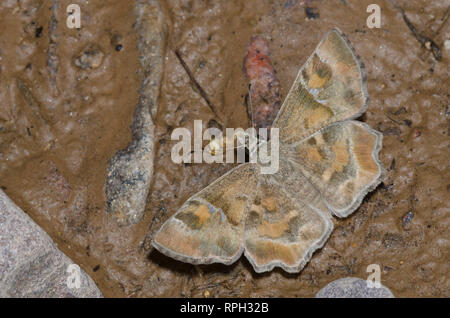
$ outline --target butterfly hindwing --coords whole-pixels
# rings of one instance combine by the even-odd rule
[[[344,35],[337,29],[333,29],[325,37],[299,72],[297,78],[291,88],[275,121],[273,126],[281,128],[280,135],[280,141],[289,144],[302,140],[322,128],[334,122],[358,117],[366,110],[368,99],[365,77],[362,64]]]
[[[179,260],[194,264],[207,264],[216,262],[227,264],[231,264],[239,258],[243,250],[243,241],[244,219],[250,202],[257,183],[257,168],[251,164],[243,164],[232,170],[189,199],[162,227],[157,233],[152,244],[162,253]]]
[[[308,182],[297,176],[296,180],[292,180],[292,185],[296,184],[301,186],[291,190],[279,181],[283,179],[283,170],[288,167],[284,166],[276,175],[259,175],[258,188],[247,216],[245,230],[245,254],[257,272],[271,271],[274,267],[281,267],[288,272],[299,272],[309,260],[313,252],[324,244],[332,230],[333,226],[328,214],[321,211],[305,201],[307,197],[313,202],[318,202],[319,196],[310,186]],[[288,162],[282,162],[282,166]]]
[[[382,167],[377,156],[381,148],[382,135],[365,124],[357,121],[346,121],[331,125],[299,143],[290,146],[287,155],[288,160],[296,163],[299,170],[321,194],[331,211],[339,217],[346,217],[357,208],[364,196],[378,184],[382,173]]]

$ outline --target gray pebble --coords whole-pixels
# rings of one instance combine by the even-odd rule
[[[341,278],[330,283],[320,290],[315,296],[317,298],[394,298],[394,296],[390,290],[382,284],[380,288],[368,288],[367,281],[359,278],[351,277]]]
[[[57,248],[55,244],[47,234],[0,189],[0,298],[9,297],[57,298],[76,297],[102,297],[101,293],[91,278],[77,265]]]

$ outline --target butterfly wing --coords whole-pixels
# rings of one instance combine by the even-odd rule
[[[368,101],[365,78],[363,74],[362,65],[348,42],[338,30],[332,30],[325,38],[301,70],[282,107],[273,126],[280,128],[280,170],[272,175],[260,175],[257,192],[246,221],[245,236],[245,254],[257,272],[270,271],[273,267],[278,266],[289,272],[299,272],[309,260],[313,252],[322,246],[329,236],[333,227],[328,211],[342,217],[347,216],[357,208],[365,194],[379,183],[382,167],[378,159],[378,154],[381,148],[382,135],[362,123],[348,120],[359,116],[365,111]]]
[[[352,213],[360,204],[366,194],[379,184],[380,178],[383,170],[378,158],[378,154],[381,149],[382,135],[365,124],[357,121],[346,121],[331,125],[296,145],[290,145],[287,157],[290,161],[296,163],[297,168],[321,194],[329,209],[336,215],[340,217],[345,217]]]
[[[292,163],[296,163],[297,169],[321,194],[329,210],[334,214],[341,217],[347,216],[359,206],[364,196],[380,182],[383,169],[377,155],[381,149],[382,135],[364,124],[349,119],[359,117],[366,109],[368,102],[366,80],[362,64],[350,44],[339,30],[334,29],[328,33],[302,68],[288,95],[276,120],[275,126],[280,128],[280,140],[287,148],[287,157]]]
[[[368,103],[368,97],[365,77],[362,64],[344,35],[337,29],[332,29],[320,43],[312,55],[300,70],[296,79],[286,98],[273,126],[281,128],[280,135],[281,142],[291,144],[299,141],[309,136],[320,129],[334,122],[358,117],[365,111]]]
[[[260,174],[257,191],[247,216],[245,230],[245,255],[253,266],[256,272],[270,271],[275,267],[280,267],[288,272],[295,273],[300,271],[309,260],[313,252],[324,244],[328,238],[333,228],[333,224],[327,212],[326,206],[324,206],[319,194],[301,174],[292,173],[293,165],[285,160],[280,160],[280,170],[274,175]]]
[[[220,263],[231,264],[239,258],[243,250],[244,219],[253,194],[256,189],[258,172],[254,164],[242,164],[221,177],[204,189],[190,198],[169,220],[165,222],[154,238],[153,243],[154,247],[164,254],[187,263],[198,264]]]

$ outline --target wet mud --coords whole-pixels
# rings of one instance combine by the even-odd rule
[[[449,37],[448,1],[377,1],[381,8],[382,24],[380,29],[368,29],[366,7],[374,1],[332,0],[239,1],[175,0],[160,1],[168,27],[167,49],[157,111],[154,115],[155,160],[153,177],[144,215],[139,223],[121,227],[106,214],[105,184],[110,160],[119,150],[125,149],[132,139],[131,125],[140,94],[142,79],[134,1],[78,1],[82,11],[82,29],[68,29],[65,23],[69,1],[5,0],[0,5],[0,26],[3,30],[0,39],[0,187],[51,236],[61,250],[82,267],[92,277],[106,297],[310,297],[332,280],[348,276],[367,278],[367,265],[380,264],[382,283],[398,297],[450,297],[449,264],[450,195],[449,142],[450,127],[449,90],[449,53],[444,44]],[[335,219],[335,229],[325,246],[315,254],[300,274],[287,274],[281,270],[257,275],[244,257],[231,266],[214,265],[194,266],[170,259],[154,250],[150,244],[152,236],[186,199],[229,170],[234,165],[174,164],[169,154],[175,142],[170,140],[171,131],[179,126],[193,130],[193,121],[202,119],[205,127],[214,123],[227,127],[250,127],[246,104],[249,82],[241,67],[252,35],[261,35],[269,45],[271,62],[280,85],[280,99],[284,99],[299,70],[325,33],[336,26],[347,35],[366,66],[371,103],[361,120],[385,134],[380,159],[386,169],[382,184],[365,198],[359,209],[347,219]]]

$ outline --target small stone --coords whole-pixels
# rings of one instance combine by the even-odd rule
[[[359,278],[351,277],[341,278],[330,283],[320,290],[315,296],[315,298],[394,298],[394,296],[390,290],[386,287],[382,285],[378,288],[374,287],[369,289],[367,281]]]
[[[75,58],[74,63],[76,66],[82,69],[95,69],[99,67],[100,67],[103,62],[104,54],[99,48],[94,47],[90,47],[86,49]]]
[[[210,296],[210,292],[207,290],[205,290],[204,293],[203,292],[205,298],[209,298]]]
[[[402,225],[403,229],[407,229],[407,228],[409,224],[412,220],[414,217],[414,213],[411,211],[410,211],[404,215],[402,219]]]
[[[157,0],[147,0],[138,6],[138,17],[136,26],[141,38],[139,45],[140,59],[143,72],[145,76],[140,89],[141,96],[136,108],[133,122],[131,126],[133,139],[126,149],[120,150],[111,158],[107,170],[107,177],[105,190],[106,194],[107,212],[119,225],[125,226],[138,223],[144,215],[145,209],[153,175],[154,146],[155,128],[152,116],[156,116],[158,104],[159,91],[162,79],[163,69],[163,59],[165,55],[167,26],[162,9]],[[110,42],[117,48],[122,37],[117,35]]]

